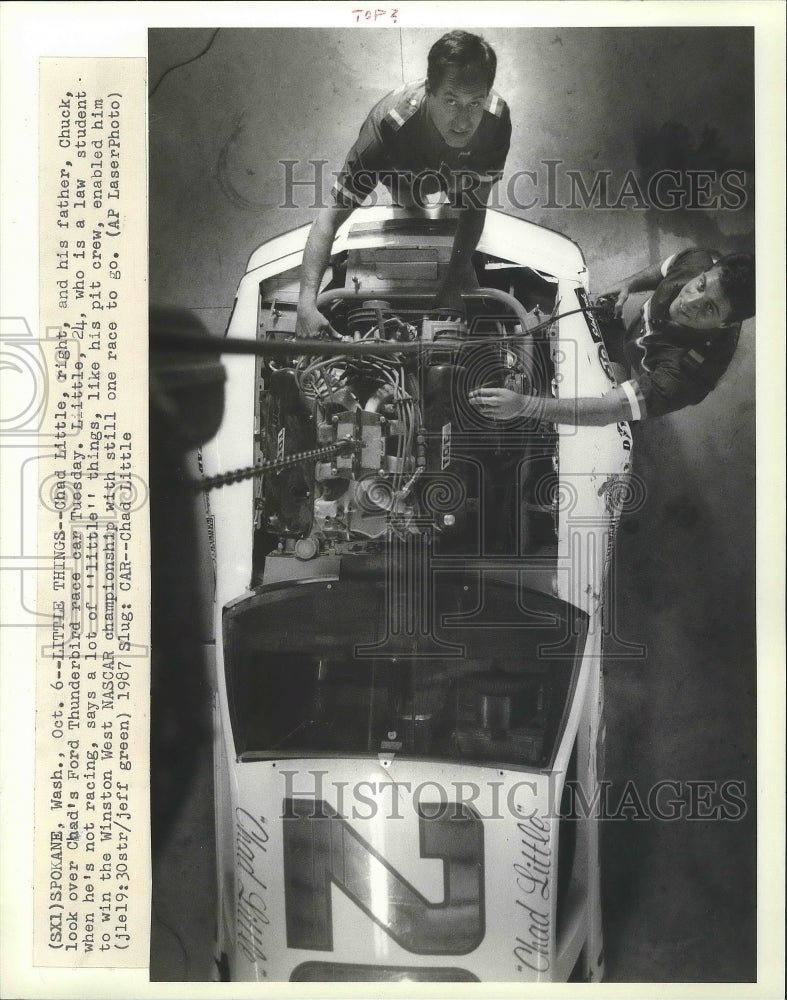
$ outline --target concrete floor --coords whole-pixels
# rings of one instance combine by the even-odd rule
[[[637,428],[635,470],[648,487],[644,506],[623,519],[616,559],[616,619],[622,640],[647,644],[645,660],[610,659],[607,665],[607,777],[619,793],[630,778],[643,790],[662,780],[744,781],[748,814],[741,821],[607,822],[603,834],[607,976],[612,981],[749,981],[755,977],[755,840],[754,323],[747,322],[736,357],[722,384],[702,405]],[[203,56],[212,31],[153,31],[150,46],[150,301],[187,306],[216,334],[224,333],[235,289],[250,252],[262,241],[313,219],[306,194],[298,208],[281,209],[281,159],[323,158],[337,170],[368,108],[389,89],[424,74],[426,52],[440,31],[220,30]],[[746,29],[559,29],[485,30],[500,62],[496,87],[511,105],[514,130],[507,170],[545,170],[543,160],[562,160],[558,170],[612,171],[611,188],[621,185],[628,169],[642,175],[662,167],[748,171],[747,206],[736,211],[642,211],[537,207],[521,215],[572,236],[586,253],[594,291],[694,242],[724,251],[753,248],[753,103],[752,34]],[[212,814],[209,755],[204,749],[190,778],[192,787],[156,853],[151,978],[204,979],[213,935]]]

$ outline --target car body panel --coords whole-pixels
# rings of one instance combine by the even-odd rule
[[[545,488],[556,525],[554,550],[549,559],[504,552],[465,561],[478,579],[546,592],[584,613],[584,635],[555,750],[545,765],[430,759],[393,752],[280,754],[241,759],[233,735],[227,647],[217,639],[214,700],[217,857],[219,890],[217,952],[230,978],[268,980],[566,981],[577,963],[584,978],[599,979],[603,973],[597,823],[591,809],[569,820],[559,815],[567,776],[591,803],[603,758],[602,615],[616,528],[630,471],[631,437],[626,423],[598,428],[557,427],[553,479]],[[329,586],[340,578],[342,557],[325,555],[312,562],[296,561],[273,551],[260,589],[250,540],[256,500],[252,480],[210,493],[218,558],[216,587],[217,637],[233,608],[257,594],[273,594],[279,585]],[[552,284],[559,314],[587,305],[587,271],[580,249],[564,236],[489,210],[479,249]],[[269,297],[292,295],[308,226],[263,244],[252,256],[238,291],[227,335],[255,340],[261,328],[261,286]],[[559,396],[604,395],[614,380],[593,315],[577,311],[556,321],[552,334],[553,390]],[[225,425],[204,452],[205,474],[249,466],[259,458],[253,434],[237,430],[255,427],[256,364],[248,357],[228,356]],[[333,255],[351,254],[354,248],[450,246],[451,238],[437,227],[407,236],[413,213],[386,207],[355,211],[337,236]],[[409,790],[420,787],[433,810],[438,789],[452,789],[455,818],[421,816]],[[395,820],[380,806],[396,793],[407,806]],[[436,209],[426,219],[439,222],[446,214]]]

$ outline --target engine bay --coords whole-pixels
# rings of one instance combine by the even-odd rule
[[[483,417],[467,400],[471,388],[501,386],[523,394],[545,394],[554,391],[555,283],[528,268],[485,258],[475,266],[482,286],[465,297],[465,316],[436,306],[431,287],[403,287],[402,261],[393,261],[395,280],[389,280],[377,256],[374,265],[377,286],[344,260],[334,264],[334,279],[317,302],[332,327],[332,353],[256,359],[255,461],[271,468],[254,481],[254,584],[269,582],[270,556],[304,563],[321,558],[382,552],[392,536],[428,533],[437,552],[471,556],[542,553],[555,548],[557,511],[553,501],[557,464],[557,437],[554,426],[531,420],[496,422]],[[293,340],[298,286],[287,272],[260,284],[259,340]]]

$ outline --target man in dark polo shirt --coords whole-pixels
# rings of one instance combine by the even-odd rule
[[[496,54],[481,37],[462,31],[453,31],[440,38],[429,51],[427,80],[405,86],[387,95],[370,112],[333,188],[329,205],[321,210],[312,227],[304,253],[296,332],[299,337],[313,337],[330,328],[315,304],[337,229],[380,182],[388,186],[396,203],[409,206],[424,203],[424,198],[442,191],[459,211],[448,276],[439,294],[440,303],[454,308],[461,305],[460,292],[475,284],[470,260],[483,230],[486,206],[492,186],[501,177],[509,147],[511,130],[510,112],[504,100],[491,89],[496,71]]]
[[[689,249],[674,255],[660,265],[651,265],[598,298],[614,300],[618,325],[608,324],[603,336],[612,361],[626,362],[631,375],[603,396],[572,399],[522,396],[504,389],[479,389],[470,394],[471,403],[490,418],[501,420],[531,417],[560,424],[597,425],[657,417],[701,402],[716,385],[734,356],[742,321],[755,315],[755,264],[753,255],[736,253],[722,257],[705,249]],[[631,293],[650,291],[654,293],[644,304],[637,320],[626,331],[619,320],[623,305]]]

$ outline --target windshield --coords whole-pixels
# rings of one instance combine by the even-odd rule
[[[541,767],[551,762],[562,727],[584,642],[587,616],[572,606],[539,592],[472,574],[441,573],[430,602],[429,627],[424,628],[423,607],[415,616],[411,594],[394,609],[384,581],[354,580],[292,583],[265,588],[225,610],[225,639],[227,682],[236,753],[242,759],[331,755],[395,754],[458,761]]]

